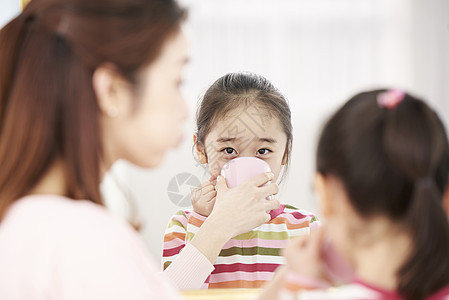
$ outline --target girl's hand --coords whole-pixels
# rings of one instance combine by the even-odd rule
[[[278,184],[272,183],[266,186],[261,186],[274,178],[273,173],[263,173],[245,182],[234,188],[230,189],[227,186],[224,178],[219,175],[215,188],[217,192],[213,209],[209,216],[204,222],[191,241],[190,244],[197,248],[212,264],[214,264],[224,244],[236,235],[247,232],[257,227],[270,220],[269,210],[278,208],[281,204],[276,200],[268,200],[265,198],[278,193]]]
[[[215,219],[222,229],[222,231],[229,239],[239,234],[247,232],[257,227],[270,220],[269,210],[278,208],[280,204],[277,200],[268,200],[265,198],[278,193],[278,186],[275,182],[264,186],[261,186],[273,179],[273,173],[263,173],[245,182],[234,188],[230,189],[227,187],[225,179],[220,175],[217,179],[216,189],[217,193],[214,207],[210,215],[209,219]]]
[[[294,272],[299,275],[309,278],[329,282],[325,275],[321,253],[323,238],[323,228],[320,227],[313,230],[309,236],[301,236],[292,240],[283,251],[286,261],[286,265],[289,270]]]
[[[205,216],[209,216],[213,208],[215,203],[216,193],[214,182],[217,176],[212,176],[209,180],[203,183],[198,187],[191,192],[191,199],[194,211],[199,214]]]

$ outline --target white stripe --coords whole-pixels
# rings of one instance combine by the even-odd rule
[[[315,214],[311,212],[301,209],[300,209],[296,211],[299,211],[301,214],[312,217],[313,216],[315,216]]]
[[[187,232],[195,234],[198,232],[199,229],[200,228],[191,224],[188,224],[187,227]]]
[[[303,228],[291,230],[288,231],[289,237],[291,238],[304,235],[309,235],[310,233],[310,228],[308,227],[304,228]]]
[[[307,227],[296,229],[291,229],[289,230],[286,225],[287,224],[262,224],[262,225],[252,230],[254,231],[267,232],[282,232],[293,231],[302,230],[309,227]]]
[[[279,224],[266,223],[257,227],[252,230],[254,232],[261,232],[268,233],[272,232],[277,233],[287,232],[289,236],[295,236],[309,234],[309,227],[307,227],[296,229],[288,229],[286,224],[285,223]],[[199,231],[199,227],[196,226],[188,223],[187,228],[187,232],[195,234]]]
[[[286,260],[282,256],[260,255],[245,256],[239,255],[231,255],[233,256],[223,257],[219,256],[217,259],[214,264],[226,264],[243,263],[247,264],[260,263],[269,263],[284,264]]]
[[[166,229],[165,234],[176,232],[179,233],[186,233],[186,229],[177,225],[174,225]]]

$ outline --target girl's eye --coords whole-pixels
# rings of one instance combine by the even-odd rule
[[[259,149],[257,152],[257,154],[264,155],[270,153],[268,152],[272,152],[272,151],[266,148],[261,148],[263,149]]]
[[[236,152],[233,148],[229,147],[225,148],[222,150],[225,154],[236,154]]]

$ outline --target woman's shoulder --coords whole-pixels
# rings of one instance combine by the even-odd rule
[[[138,244],[138,248],[142,246],[138,235],[129,224],[108,212],[104,207],[86,200],[74,200],[62,196],[52,195],[30,195],[17,200],[10,208],[0,226],[0,242],[3,242],[16,236],[20,236],[25,244],[26,239],[30,245],[37,240],[44,241],[55,246],[69,250],[67,245],[82,244],[89,242],[100,245],[115,244],[120,244],[125,239],[132,242],[133,245]]]
[[[60,227],[69,227],[73,225],[77,227],[83,227],[83,224],[90,223],[97,223],[101,225],[105,223],[113,223],[122,225],[126,223],[109,213],[104,207],[87,200],[75,200],[65,197],[57,195],[29,195],[17,200],[10,208],[7,213],[4,222],[9,223],[19,222],[23,219],[26,219],[28,224],[38,223],[42,226],[50,226],[54,223],[58,223]]]
[[[158,290],[157,286],[168,286],[157,274],[158,269],[152,260],[143,241],[134,229],[124,221],[114,216],[101,206],[85,200],[74,200],[59,196],[43,195],[35,195],[22,198],[12,205],[5,218],[0,225],[0,266],[7,266],[0,269],[0,290],[18,293],[17,286],[28,286],[36,296],[50,291],[58,299],[63,298],[58,292],[79,295],[78,299],[94,299],[93,294],[102,292],[107,299],[124,299],[126,295],[134,299],[148,299],[155,295]]]

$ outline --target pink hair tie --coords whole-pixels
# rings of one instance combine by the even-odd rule
[[[397,89],[394,89],[378,94],[377,98],[377,102],[380,107],[384,107],[389,109],[393,109],[394,108],[404,99],[405,95],[405,93],[401,90]]]

